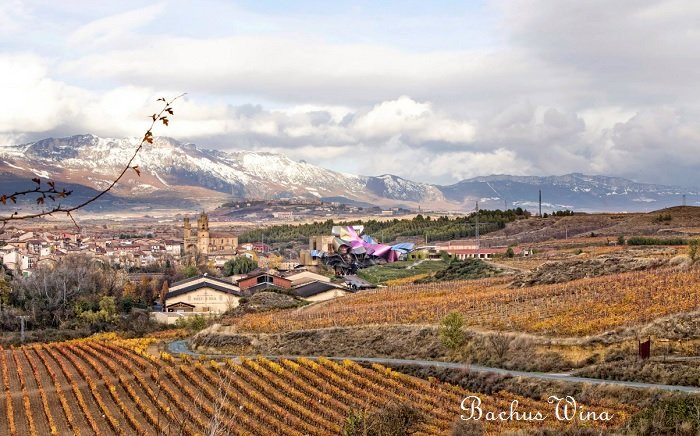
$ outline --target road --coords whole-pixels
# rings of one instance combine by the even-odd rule
[[[466,364],[426,360],[415,360],[391,358],[356,357],[327,357],[327,359],[341,361],[346,359],[357,362],[376,363],[384,365],[410,365],[424,367],[467,370],[475,372],[499,374],[509,376],[555,381],[584,383],[600,385],[611,385],[642,389],[653,389],[691,393],[700,393],[700,387],[671,385],[625,381],[607,380],[574,376],[566,374],[518,371],[472,364]],[[179,340],[168,343],[168,351],[172,354],[185,354],[197,357],[202,356],[213,358],[227,358],[238,359],[238,356],[221,354],[209,355],[196,352],[189,349],[186,340]],[[285,358],[290,359],[306,358],[311,359],[317,359],[321,356],[272,355],[263,356],[272,360]]]

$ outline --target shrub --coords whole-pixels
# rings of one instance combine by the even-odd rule
[[[699,247],[700,249],[700,239],[693,239],[689,241],[689,255],[692,262],[695,262],[697,258],[698,252]]]
[[[191,265],[191,266],[186,267],[182,272],[183,275],[187,278],[195,277],[199,274],[198,270],[196,266]]]
[[[192,333],[199,331],[207,327],[208,323],[208,319],[201,315],[195,315],[193,316],[188,316],[177,319],[175,324],[176,328],[184,328],[188,330]]]
[[[351,410],[348,416],[343,432],[343,436],[402,436],[412,434],[417,430],[417,428],[425,419],[421,412],[414,406],[407,402],[398,403],[391,402],[373,411],[361,410]]]
[[[245,274],[253,270],[258,267],[257,262],[245,256],[240,256],[233,259],[229,260],[224,264],[223,271],[225,276],[230,276],[236,274]]]
[[[668,222],[672,221],[672,217],[669,212],[668,214],[661,214],[656,217],[652,220],[652,222],[657,223],[661,223]]]
[[[455,350],[464,344],[466,340],[466,336],[463,330],[464,322],[463,316],[457,312],[451,312],[443,318],[440,325],[439,334],[440,339],[443,345],[450,350]]]
[[[694,435],[700,433],[700,398],[688,396],[677,396],[677,397],[656,401],[646,408],[642,410],[632,417],[628,426],[628,430],[633,434],[648,435],[658,435],[662,434],[669,435]]]
[[[627,244],[630,245],[687,245],[687,240],[680,238],[668,238],[666,239],[662,238],[640,237],[633,237],[627,239]]]

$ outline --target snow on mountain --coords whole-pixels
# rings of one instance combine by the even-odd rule
[[[445,186],[416,182],[393,175],[361,176],[325,169],[303,161],[297,162],[282,154],[248,151],[221,151],[204,149],[166,137],[156,137],[153,144],[146,144],[135,160],[141,175],[130,171],[116,187],[110,200],[120,207],[138,198],[164,206],[217,205],[229,197],[263,199],[286,198],[345,198],[353,201],[381,205],[399,205],[446,210],[471,210],[478,199],[482,208],[525,207],[532,209],[538,204],[538,191],[542,190],[545,210],[568,209],[595,211],[622,211],[647,210],[680,204],[682,195],[687,194],[691,206],[697,198],[697,190],[659,185],[639,183],[619,177],[592,176],[576,173],[559,176],[524,176],[494,175],[473,178]],[[102,138],[92,135],[77,135],[64,138],[50,138],[30,143],[0,148],[0,180],[9,186],[18,186],[36,176],[48,178],[77,187],[84,195],[107,186],[130,159],[141,138]],[[114,198],[121,198],[125,203],[120,203]]]
[[[152,144],[146,144],[132,163],[138,166],[141,176],[129,173],[115,191],[120,195],[151,195],[155,191],[177,193],[188,196],[187,189],[192,187],[206,190],[208,195],[215,198],[230,196],[245,198],[272,198],[293,197],[316,198],[339,196],[382,204],[389,200],[406,198],[400,194],[385,198],[379,193],[375,194],[367,187],[371,178],[333,171],[304,162],[297,162],[284,155],[265,152],[241,151],[226,152],[204,149],[164,137],[157,137]],[[98,189],[106,186],[131,157],[140,142],[138,138],[102,138],[92,135],[77,135],[66,138],[49,138],[32,143],[0,148],[0,167],[19,176],[26,173],[25,168],[29,168],[33,175],[76,183],[79,179]],[[425,191],[439,192],[427,184]],[[412,195],[413,201],[420,201],[420,196]]]

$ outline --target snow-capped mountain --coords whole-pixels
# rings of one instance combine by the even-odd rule
[[[111,193],[94,206],[98,209],[128,209],[213,207],[232,197],[264,199],[285,198],[345,198],[354,201],[386,206],[404,206],[443,210],[471,210],[478,199],[482,208],[523,207],[535,210],[540,188],[543,193],[543,206],[545,210],[569,209],[594,211],[647,210],[680,204],[682,195],[686,194],[691,205],[697,200],[697,191],[683,188],[638,183],[622,178],[576,174],[543,177],[499,176],[476,177],[446,187],[411,181],[394,175],[360,176],[329,170],[304,162],[297,162],[282,154],[247,151],[226,152],[206,149],[160,136],[151,144],[146,144],[132,164],[138,166],[138,171],[130,171]],[[108,185],[129,160],[140,140],[136,138],[112,139],[88,135],[78,135],[65,138],[50,138],[31,143],[0,148],[0,180],[4,192],[25,189],[33,177],[52,179],[74,191],[73,199],[85,198]]]
[[[130,171],[114,190],[115,195],[124,199],[147,198],[158,203],[174,203],[179,206],[220,204],[222,200],[230,197],[263,199],[286,198],[315,198],[340,197],[381,205],[393,205],[424,201],[438,205],[445,200],[438,189],[430,185],[415,183],[392,176],[372,177],[360,176],[329,170],[304,162],[297,162],[282,154],[246,151],[224,152],[199,148],[192,144],[185,144],[169,138],[157,137],[152,144],[146,144],[134,161],[140,174]],[[81,194],[90,195],[90,187],[101,190],[108,185],[129,160],[141,140],[134,138],[119,139],[103,138],[91,135],[78,135],[65,138],[50,138],[31,143],[0,148],[0,168],[3,182],[17,184],[36,176],[80,186]]]

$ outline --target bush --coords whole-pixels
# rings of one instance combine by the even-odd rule
[[[187,316],[177,319],[175,325],[176,328],[184,328],[188,330],[192,333],[197,332],[206,328],[209,322],[207,318],[201,315],[195,315],[193,316]]]
[[[661,214],[656,217],[652,220],[652,222],[657,223],[661,223],[668,222],[672,221],[672,217],[669,212],[668,214]]]
[[[678,396],[673,398],[656,401],[646,408],[642,410],[632,417],[628,426],[628,430],[633,434],[646,435],[696,435],[700,430],[700,398],[688,396]]]
[[[661,238],[641,237],[633,237],[627,239],[627,244],[639,246],[640,245],[687,245],[687,240],[680,238],[671,238],[665,239]]]
[[[224,264],[223,271],[225,276],[230,276],[236,274],[245,274],[253,270],[258,267],[257,262],[245,256],[240,256],[233,259],[229,260]]]
[[[199,272],[196,266],[191,265],[191,266],[186,267],[182,272],[183,275],[187,278],[191,278],[196,276],[200,273]]]
[[[457,312],[451,312],[443,318],[440,325],[439,332],[439,336],[442,343],[447,349],[454,351],[465,343],[466,340],[466,336],[463,330],[464,322],[463,316]]]

